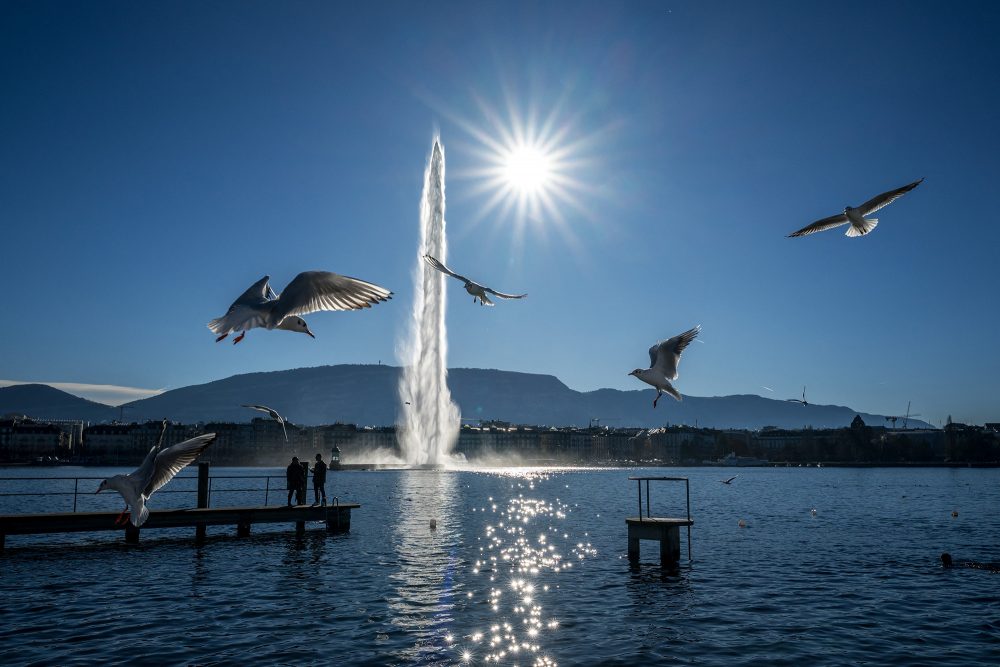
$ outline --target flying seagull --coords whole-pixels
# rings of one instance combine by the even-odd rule
[[[281,425],[283,430],[285,441],[288,442],[286,427],[286,421],[278,412],[271,408],[262,405],[242,404],[243,407],[266,413]]]
[[[806,388],[804,385],[801,399],[794,399],[796,398],[789,399],[785,400],[789,402],[794,402],[802,404],[804,406],[808,406],[809,404],[806,399]]]
[[[729,485],[730,484],[739,476],[737,475],[725,480],[719,480],[721,483]]]
[[[885,192],[874,197],[857,208],[847,206],[842,213],[819,220],[787,236],[792,237],[799,237],[834,228],[849,223],[846,235],[850,237],[857,237],[866,235],[874,229],[878,223],[878,218],[864,218],[891,203],[920,184],[925,179],[921,179],[899,188]]]
[[[504,299],[520,299],[526,297],[527,294],[516,295],[503,293],[496,291],[491,288],[481,285],[461,275],[454,272],[437,259],[430,255],[423,255],[429,265],[441,272],[458,279],[465,283],[464,287],[467,292],[474,297],[474,304],[478,298],[481,305],[493,306],[494,304],[487,295],[488,293]]]
[[[649,350],[651,367],[647,369],[636,369],[628,374],[634,376],[657,389],[657,395],[653,402],[654,409],[662,393],[667,393],[679,401],[683,400],[680,393],[669,382],[678,378],[677,368],[682,352],[696,337],[700,331],[700,325],[691,329],[670,339],[653,345]]]
[[[390,299],[393,293],[377,285],[353,278],[325,271],[307,271],[299,274],[289,283],[280,295],[276,295],[269,285],[269,276],[263,277],[241,295],[230,307],[225,315],[208,323],[208,329],[219,335],[215,342],[223,340],[231,333],[242,331],[234,340],[234,345],[244,338],[247,330],[254,328],[281,329],[304,333],[315,338],[304,320],[298,316],[319,311],[359,310]]]
[[[216,433],[208,433],[162,449],[159,444],[152,447],[140,467],[130,474],[116,475],[103,480],[95,493],[109,489],[119,492],[127,505],[116,521],[116,525],[125,521],[127,509],[131,508],[130,520],[133,526],[140,527],[150,515],[145,503],[153,493],[166,484],[181,470],[196,459],[215,439]]]

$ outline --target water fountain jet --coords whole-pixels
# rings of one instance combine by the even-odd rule
[[[401,353],[403,369],[399,387],[401,414],[397,437],[404,461],[413,467],[447,467],[450,462],[450,453],[458,437],[460,419],[458,407],[453,403],[447,384],[447,345],[445,276],[427,265],[422,257],[427,253],[446,262],[447,249],[445,213],[445,167],[444,150],[439,138],[435,137],[425,176],[420,211],[421,232],[419,249],[414,272],[415,295],[409,334]]]

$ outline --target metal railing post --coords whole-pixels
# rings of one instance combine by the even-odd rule
[[[74,478],[74,489],[73,510],[74,514],[77,510],[77,504],[78,484],[79,478]]]
[[[210,463],[206,462],[198,462],[197,508],[208,508],[210,500],[210,489],[211,481],[209,475]],[[206,537],[206,525],[200,522],[196,527],[196,542],[200,543],[204,541]]]
[[[268,506],[269,494],[269,484],[270,476],[268,476],[264,479],[266,479],[265,492],[265,507]]]

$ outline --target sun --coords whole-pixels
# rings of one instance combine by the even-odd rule
[[[542,149],[535,145],[520,144],[509,150],[503,157],[503,177],[511,188],[521,194],[528,195],[535,194],[546,189],[552,173],[551,159]]]

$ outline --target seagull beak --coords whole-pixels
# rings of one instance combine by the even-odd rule
[[[316,338],[314,334],[309,330],[307,328],[306,332],[310,337],[314,339]]]

